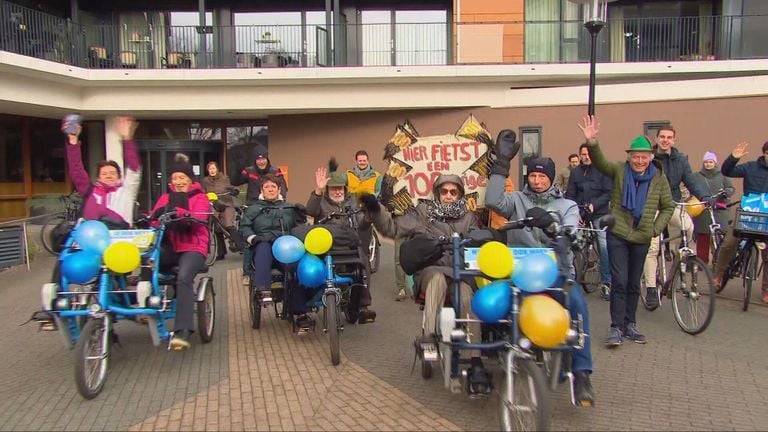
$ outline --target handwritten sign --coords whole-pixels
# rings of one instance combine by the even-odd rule
[[[490,164],[489,151],[489,143],[492,143],[483,125],[470,115],[457,133],[420,137],[409,122],[398,126],[395,133],[385,148],[385,158],[390,162],[385,177],[385,186],[393,187],[393,197],[389,205],[396,211],[406,212],[408,208],[416,205],[420,199],[432,199],[433,186],[436,179],[442,174],[455,174],[462,178],[468,210],[474,211],[484,206],[485,192]]]

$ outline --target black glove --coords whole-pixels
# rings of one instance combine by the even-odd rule
[[[366,193],[362,193],[359,198],[360,202],[362,203],[364,208],[366,212],[373,215],[379,213],[380,209],[379,203],[377,199],[374,195]]]
[[[516,134],[513,130],[505,129],[498,133],[495,149],[495,160],[491,168],[491,174],[499,174],[508,177],[510,166],[510,161],[518,154],[520,147],[520,143],[516,141]]]

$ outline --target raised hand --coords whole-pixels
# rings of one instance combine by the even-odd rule
[[[315,182],[316,180],[315,189],[315,195],[322,195],[325,188],[329,180],[327,168],[323,167],[318,167],[315,173]]]
[[[583,123],[578,124],[579,128],[583,131],[584,136],[587,141],[596,139],[599,131],[599,123],[595,117],[596,116],[585,116],[582,121]]]
[[[120,135],[121,139],[126,140],[132,139],[134,135],[135,131],[138,126],[138,122],[132,117],[126,116],[118,116],[115,120],[115,124],[116,132]]]
[[[743,141],[738,143],[734,149],[731,154],[731,156],[737,159],[739,159],[748,154],[747,148],[749,144]]]

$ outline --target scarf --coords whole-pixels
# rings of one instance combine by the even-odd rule
[[[644,209],[648,194],[650,182],[656,173],[656,168],[652,163],[644,173],[637,173],[631,169],[629,163],[625,163],[624,173],[623,194],[621,203],[622,207],[631,212],[635,223],[639,221],[642,215]]]
[[[463,197],[455,202],[446,204],[442,204],[437,200],[433,200],[428,203],[428,216],[429,218],[443,221],[447,219],[459,219],[467,213],[466,201]]]
[[[523,189],[523,193],[527,196],[534,205],[543,207],[550,203],[553,199],[562,198],[563,194],[557,186],[553,185],[547,190],[543,192],[539,193],[535,192],[526,184]]]
[[[375,173],[375,170],[370,166],[364,170],[360,170],[356,165],[351,170],[357,178],[361,181],[374,177]]]
[[[699,173],[704,177],[708,179],[711,179],[720,174],[719,168],[715,167],[716,168],[708,169],[702,168]]]

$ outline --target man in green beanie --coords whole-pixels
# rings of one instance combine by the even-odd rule
[[[662,173],[660,164],[655,161],[650,140],[644,136],[639,136],[634,139],[627,150],[627,160],[618,162],[610,162],[605,158],[597,140],[599,125],[593,116],[587,116],[579,126],[587,143],[590,157],[596,169],[615,181],[609,209],[616,221],[607,236],[608,249],[610,257],[612,286],[610,293],[611,324],[609,334],[605,341],[606,346],[610,348],[620,346],[625,338],[640,344],[646,343],[646,337],[638,330],[636,316],[643,267],[651,240],[662,232],[671,218],[674,207],[667,177]]]

